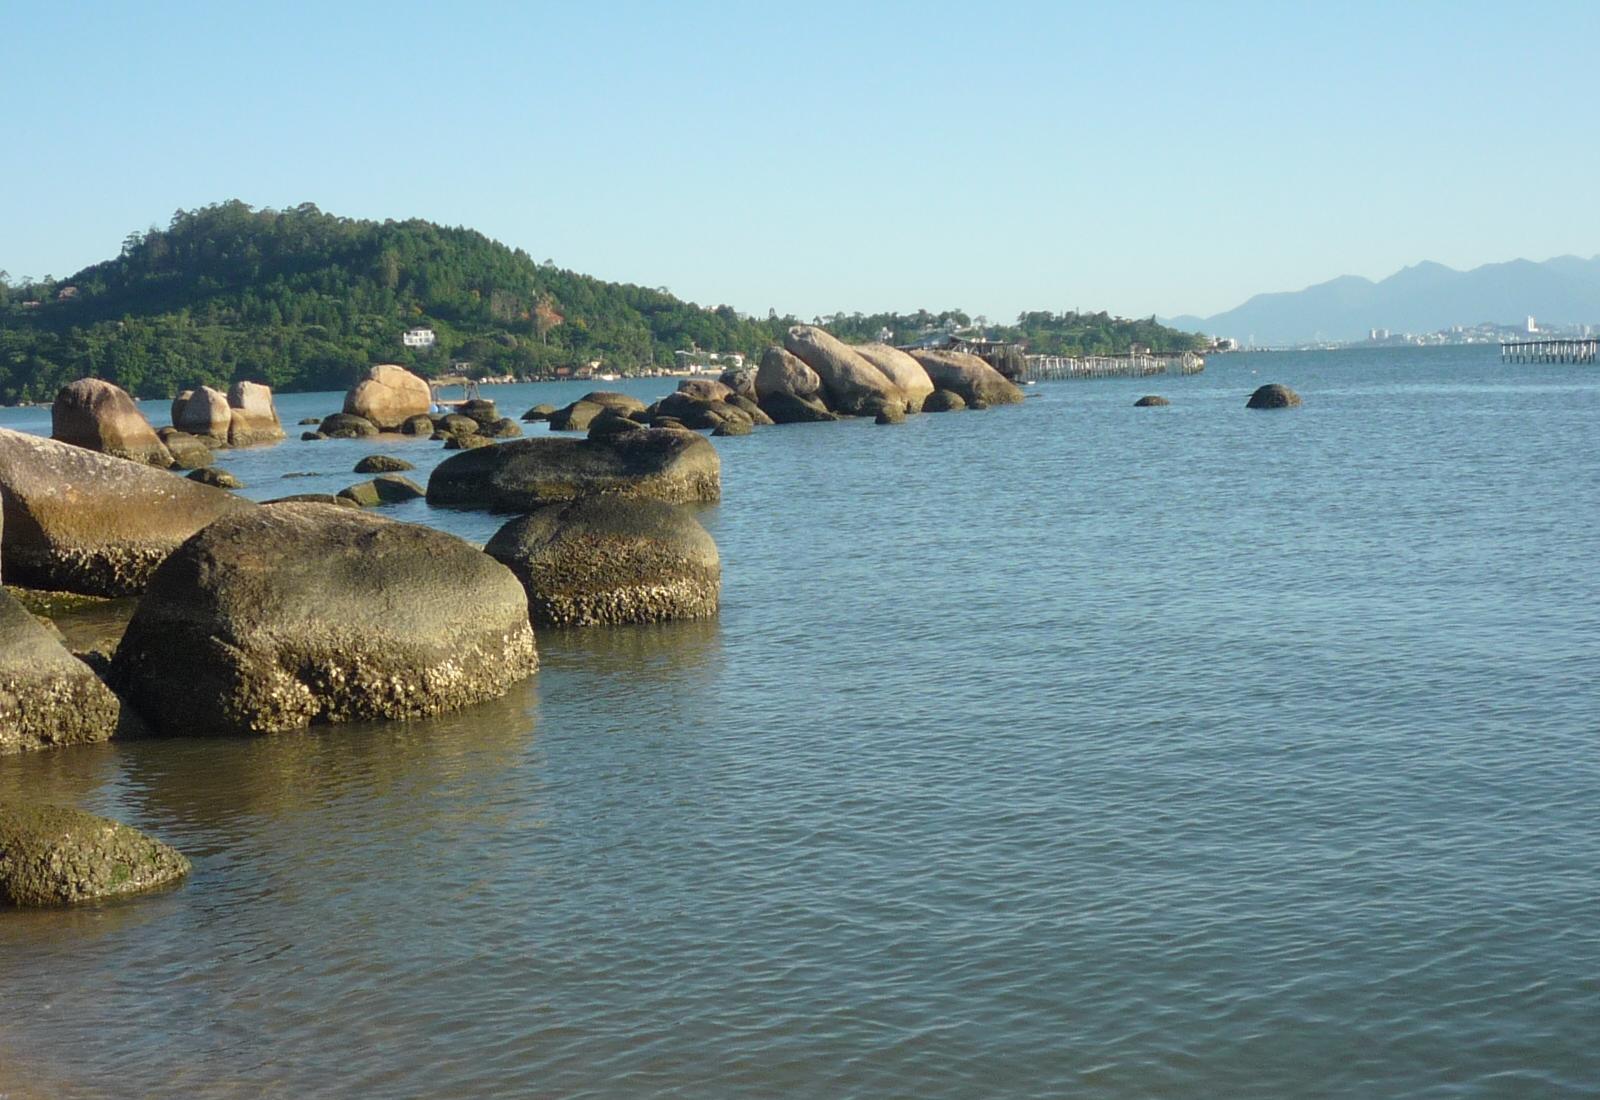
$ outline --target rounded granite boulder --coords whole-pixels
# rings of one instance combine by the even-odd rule
[[[172,465],[172,456],[128,393],[111,383],[100,379],[86,378],[71,383],[59,390],[52,407],[52,438],[84,449],[165,469]]]
[[[864,358],[853,348],[837,339],[823,329],[808,324],[789,327],[784,342],[785,349],[806,364],[820,378],[828,407],[835,412],[850,415],[872,415],[887,405],[897,403],[903,407],[908,403],[906,393],[882,371]],[[768,409],[769,414],[778,419],[777,414]]]
[[[946,412],[961,411],[967,409],[967,402],[960,394],[948,389],[936,389],[924,402],[922,412]]]
[[[0,803],[0,902],[19,907],[46,907],[105,900],[151,890],[174,883],[190,873],[190,862],[173,848],[130,827],[93,814],[57,806],[9,801]]]
[[[414,464],[396,457],[382,454],[367,455],[359,460],[353,469],[353,473],[364,474],[395,473],[415,470]]]
[[[1134,407],[1158,407],[1169,406],[1171,403],[1169,399],[1159,395],[1144,395],[1134,402]]]
[[[218,517],[255,509],[255,504],[228,492],[91,451],[23,433],[0,428],[0,500],[3,504],[4,538],[0,545],[5,580],[29,587],[102,596],[120,596],[141,593],[154,569],[187,538]]]
[[[654,622],[712,616],[718,611],[721,562],[713,538],[686,508],[661,502],[610,497],[589,497],[536,510],[503,526],[486,545],[485,552],[508,566],[526,588],[531,618],[538,625],[565,626]]]
[[[369,438],[379,434],[379,427],[371,421],[358,415],[346,413],[337,413],[329,416],[322,421],[317,434],[327,438]]]
[[[214,523],[191,539],[156,572],[113,658],[111,678],[158,733],[200,735],[277,732],[328,722],[430,715],[497,696],[538,667],[522,584],[508,569],[463,540],[429,527],[388,521],[361,511],[310,502],[267,505]]]
[[[693,431],[652,428],[595,439],[537,435],[455,455],[438,464],[429,479],[426,496],[430,504],[495,511],[525,512],[544,505],[588,495],[608,495],[682,503],[717,500],[720,496],[720,458],[709,440]]]
[[[1280,384],[1266,384],[1257,388],[1250,397],[1247,403],[1247,409],[1265,410],[1297,407],[1302,404],[1302,400],[1298,394],[1288,387]]]
[[[1021,403],[1025,399],[1022,390],[978,356],[956,351],[930,349],[912,351],[908,353],[926,372],[936,388],[955,392],[963,398],[969,408]]]
[[[426,380],[396,364],[379,364],[370,368],[365,378],[347,392],[342,412],[363,418],[382,430],[396,430],[411,417],[428,413],[432,404],[432,392]]]

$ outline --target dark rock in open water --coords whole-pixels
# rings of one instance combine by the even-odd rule
[[[1157,407],[1170,405],[1170,401],[1166,398],[1158,395],[1145,395],[1138,399],[1134,404],[1135,407]]]
[[[323,420],[318,431],[327,438],[365,438],[379,435],[379,429],[375,424],[361,416],[348,413],[340,413],[331,415]]]
[[[686,508],[654,501],[593,497],[546,507],[507,523],[488,543],[485,551],[511,568],[527,589],[531,617],[536,624],[567,626],[649,622],[710,616],[718,610],[721,562],[713,539]]]
[[[1302,402],[1300,396],[1288,387],[1280,384],[1267,384],[1259,387],[1253,392],[1247,403],[1247,409],[1280,409],[1300,406]]]
[[[411,471],[415,469],[414,464],[396,457],[380,454],[364,456],[354,467],[353,472],[360,474],[370,474]]]
[[[154,575],[113,659],[112,676],[143,716],[161,733],[203,735],[280,732],[322,722],[422,716],[495,697],[536,669],[537,661],[522,584],[508,569],[459,538],[431,528],[385,520],[364,512],[309,503],[269,505],[215,522],[190,540]]]
[[[406,419],[401,425],[399,430],[402,434],[423,437],[429,437],[435,432],[435,426],[433,420],[428,414],[417,414]]]
[[[680,503],[717,500],[720,496],[720,460],[714,447],[701,435],[687,431],[653,428],[602,439],[539,436],[513,441],[447,458],[432,473],[426,494],[431,504],[499,511],[524,511],[580,496],[604,494]]]
[[[174,883],[190,871],[189,861],[174,849],[134,829],[102,817],[73,809],[39,804],[0,802],[0,902],[23,907],[45,907],[108,899],[137,893]]]
[[[3,502],[4,538],[0,545],[5,580],[30,587],[105,596],[138,594],[159,564],[195,531],[221,516],[256,509],[249,500],[151,468],[27,434],[0,428],[0,498]]]
[[[85,663],[68,652],[53,633],[8,593],[0,589],[0,754],[69,744],[105,741],[118,732],[121,703]]]

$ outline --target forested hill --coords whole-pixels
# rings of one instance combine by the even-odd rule
[[[381,223],[336,217],[308,204],[285,210],[255,209],[237,201],[176,213],[167,229],[131,234],[117,257],[65,278],[12,285],[0,277],[0,403],[49,400],[60,386],[80,376],[106,377],[142,397],[166,397],[185,387],[252,378],[283,390],[344,389],[373,362],[399,362],[433,377],[464,361],[477,376],[539,376],[597,361],[620,373],[671,364],[674,350],[688,348],[755,355],[780,339],[795,317],[749,318],[727,306],[701,307],[660,290],[607,282],[541,262],[472,231],[415,220]],[[1024,314],[1018,326],[990,328],[990,334],[1028,338],[1038,351],[1118,351],[1134,340],[1167,348],[1189,347],[1191,337],[1155,326],[1094,315]],[[845,339],[873,339],[886,326],[907,342],[944,323],[970,324],[964,313],[837,316],[825,320]],[[430,348],[407,348],[401,335],[415,327],[430,329],[438,341]]]

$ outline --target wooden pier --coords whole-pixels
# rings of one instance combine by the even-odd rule
[[[1133,377],[1172,374],[1194,374],[1204,370],[1204,358],[1192,352],[1178,354],[1145,353],[1124,355],[1073,357],[1030,355],[1026,357],[1026,369],[1022,377],[1026,380],[1090,379],[1112,377]]]
[[[1600,346],[1600,337],[1501,342],[1501,357],[1503,362],[1514,363],[1562,363],[1595,364]]]

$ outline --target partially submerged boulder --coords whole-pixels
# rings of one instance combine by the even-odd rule
[[[579,399],[554,412],[547,418],[551,431],[586,431],[598,416],[607,411],[607,407],[598,403],[584,399]]]
[[[327,722],[429,715],[494,697],[535,670],[537,661],[522,585],[508,569],[457,537],[431,528],[381,519],[368,513],[310,503],[284,503],[221,519],[188,541],[154,576],[113,659],[112,674],[132,702],[160,733],[204,735],[277,732]]]
[[[666,396],[654,406],[655,415],[671,418],[691,429],[714,429],[730,421],[743,421],[748,426],[753,426],[753,419],[741,409],[721,399],[714,400],[697,397],[691,392],[679,391]]]
[[[500,439],[521,437],[523,432],[518,423],[510,418],[501,418],[480,426],[480,433],[487,437]]]
[[[655,501],[590,497],[542,508],[508,523],[487,544],[484,551],[510,567],[527,590],[530,616],[537,625],[568,626],[649,622],[713,616],[718,610],[721,562],[713,539],[686,508]]]
[[[704,402],[723,402],[735,392],[719,381],[702,378],[690,378],[682,381],[678,384],[676,392]]]
[[[498,511],[527,511],[542,505],[588,495],[612,495],[680,503],[717,500],[720,496],[720,460],[714,447],[698,433],[683,430],[650,428],[600,439],[535,436],[453,456],[440,463],[429,479],[427,497],[430,504]]]
[[[755,382],[757,371],[752,367],[738,367],[725,370],[720,374],[718,381],[734,393],[752,401],[757,397]]]
[[[937,389],[927,399],[924,403],[922,412],[930,413],[960,411],[967,408],[967,404],[960,394],[950,390],[942,389]]]
[[[854,351],[882,372],[904,397],[905,411],[912,414],[920,412],[925,401],[935,388],[925,368],[907,353],[885,343],[870,343],[855,346]]]
[[[265,504],[302,503],[312,503],[332,505],[354,509],[358,509],[362,506],[355,500],[350,498],[326,493],[303,493],[284,496],[261,502]]]
[[[807,325],[795,325],[788,330],[784,345],[789,352],[800,359],[820,377],[829,409],[849,415],[873,415],[887,404],[906,405],[907,395],[881,371],[851,348],[822,329]]]
[[[172,465],[172,457],[148,421],[127,392],[105,380],[89,378],[73,382],[59,390],[52,407],[52,439],[107,455],[165,469]]]
[[[457,408],[458,414],[468,417],[476,422],[481,426],[486,426],[492,424],[500,419],[495,403],[491,400],[480,398],[474,398],[462,402]]]
[[[435,426],[431,416],[423,414],[417,414],[406,419],[400,426],[399,430],[402,434],[414,436],[428,437],[434,432]]]
[[[521,420],[525,422],[535,422],[549,419],[556,410],[554,406],[546,403],[540,403],[531,407],[522,415]]]
[[[231,413],[228,431],[229,446],[240,447],[279,442],[286,437],[276,411],[270,387],[260,383],[241,381],[231,387],[227,398]]]
[[[819,375],[796,356],[782,348],[772,347],[763,354],[756,377],[757,404],[776,423],[828,421],[837,419],[822,399],[822,381]]]
[[[106,741],[118,731],[121,703],[84,662],[74,657],[45,625],[4,590],[0,588],[0,754],[62,745]]]
[[[1170,400],[1160,395],[1146,395],[1141,397],[1134,403],[1134,407],[1156,407],[1167,406],[1171,404]]]
[[[192,436],[201,437],[212,446],[227,445],[232,419],[232,409],[225,393],[207,386],[202,386],[193,391],[186,391],[173,401],[172,421],[175,428]]]
[[[1302,399],[1297,393],[1288,387],[1280,384],[1267,384],[1259,387],[1253,392],[1247,403],[1247,409],[1276,409],[1296,407],[1302,405]]]
[[[139,593],[160,563],[193,533],[219,517],[255,509],[255,504],[225,491],[72,446],[0,428],[0,498],[3,502],[4,536],[0,549],[6,581],[24,586],[106,596]]]
[[[907,353],[926,371],[935,388],[951,390],[960,395],[969,407],[989,406],[1020,403],[1025,399],[1022,390],[978,356],[956,351],[925,349]]]
[[[363,417],[348,413],[338,413],[329,416],[323,420],[317,433],[326,438],[369,438],[379,434],[379,428],[372,422]]]
[[[217,467],[203,467],[191,471],[186,475],[189,480],[221,489],[234,490],[244,488],[243,484],[237,477],[227,470]]]
[[[375,507],[385,504],[398,503],[421,498],[426,494],[421,486],[400,474],[390,473],[345,488],[338,493],[338,497],[350,500],[362,507]]]
[[[396,457],[381,454],[367,455],[359,460],[352,471],[359,474],[388,473],[410,471],[415,469],[414,464]]]
[[[102,900],[138,893],[174,883],[190,872],[190,862],[174,849],[130,827],[93,814],[63,807],[9,801],[0,803],[0,902],[19,907],[47,907]]]
[[[165,427],[158,430],[158,435],[173,458],[173,468],[189,470],[202,468],[212,465],[212,453],[206,441],[198,437],[174,428]]]
[[[410,417],[429,413],[432,403],[432,393],[428,383],[421,377],[397,365],[379,364],[370,368],[365,378],[347,393],[343,409],[345,413],[361,417],[383,430],[396,430]]]

